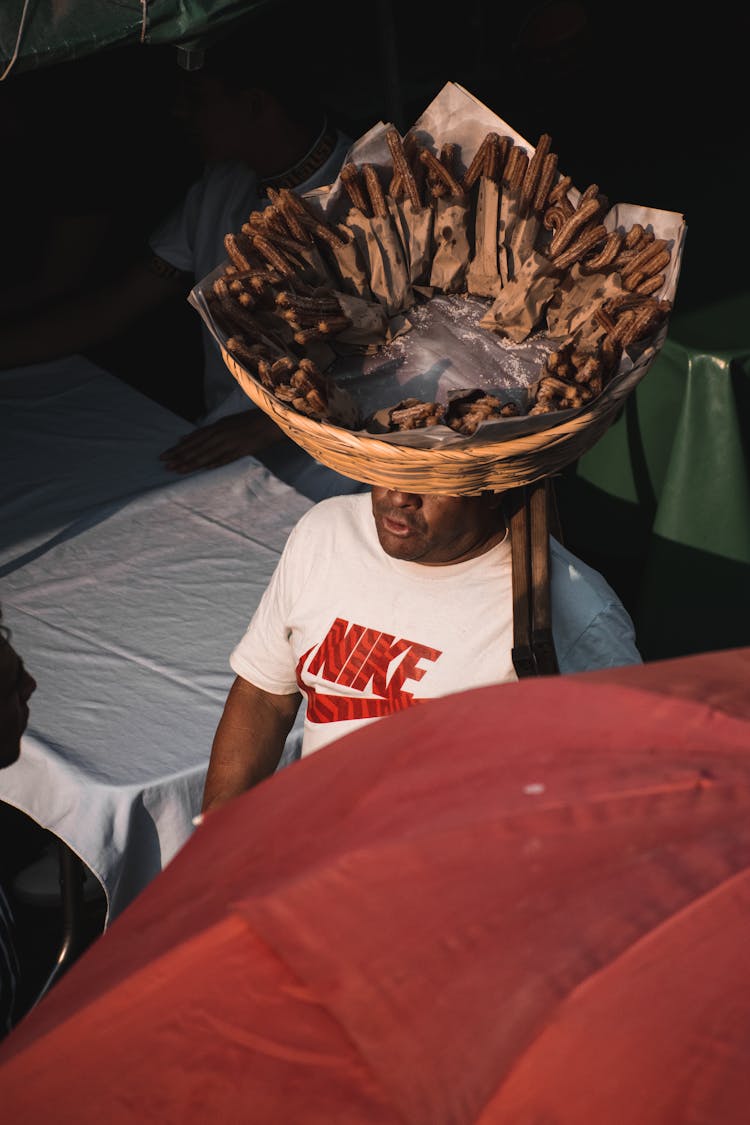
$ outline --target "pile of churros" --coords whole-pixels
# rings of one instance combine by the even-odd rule
[[[489,131],[474,152],[447,143],[436,153],[390,126],[386,132],[390,164],[348,163],[340,171],[340,201],[336,221],[293,189],[269,190],[268,206],[251,214],[240,230],[225,235],[226,264],[204,294],[210,314],[225,338],[227,351],[278,400],[314,420],[378,432],[446,425],[470,437],[485,420],[519,416],[518,405],[470,387],[444,404],[405,399],[363,419],[336,387],[329,370],[340,352],[372,352],[389,340],[392,323],[435,294],[463,294],[487,303],[480,327],[514,343],[541,332],[554,344],[528,393],[527,414],[539,414],[581,408],[601,393],[619,369],[624,352],[652,340],[671,311],[671,302],[660,299],[673,247],[640,224],[612,229],[605,224],[610,205],[595,183],[579,193],[560,171],[549,134],[543,134],[531,154],[510,137]]]

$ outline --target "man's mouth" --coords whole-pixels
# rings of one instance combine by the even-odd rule
[[[396,517],[383,515],[381,518],[382,527],[387,533],[399,537],[407,537],[416,531],[415,527],[403,519]]]

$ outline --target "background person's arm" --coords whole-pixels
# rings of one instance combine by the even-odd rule
[[[187,296],[192,286],[192,280],[189,275],[175,271],[171,273],[160,272],[159,262],[152,259],[133,265],[119,278],[87,293],[68,297],[40,309],[29,315],[0,322],[0,369],[23,366],[84,352],[105,342],[130,327],[142,316],[177,296]],[[170,270],[165,262],[162,269]]]
[[[298,693],[287,695],[275,695],[265,691],[238,676],[232,683],[213,742],[201,809],[203,814],[220,806],[272,774],[280,761],[286,738],[294,723],[301,697]]]
[[[68,295],[85,289],[89,271],[95,269],[96,258],[107,237],[110,220],[105,212],[57,216],[47,238],[44,254],[34,273],[19,282],[13,274],[8,278],[0,279],[0,307],[4,319],[13,316],[26,316],[41,306],[53,300],[58,301]]]
[[[167,469],[183,474],[200,469],[216,468],[247,455],[256,455],[284,437],[282,430],[262,409],[249,408],[245,411],[225,416],[215,422],[197,429],[181,437],[176,444],[163,452],[160,457]]]

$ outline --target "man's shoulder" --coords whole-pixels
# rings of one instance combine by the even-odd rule
[[[296,526],[306,532],[329,532],[335,528],[357,527],[363,519],[370,504],[369,492],[337,495],[325,498],[314,503],[300,519]]]
[[[550,541],[550,551],[552,579],[559,583],[563,583],[582,600],[587,600],[594,606],[598,604],[600,609],[608,605],[621,603],[619,597],[601,573],[586,563],[551,536]]]
[[[370,497],[365,494],[347,494],[326,498],[315,503],[298,519],[289,536],[284,553],[288,564],[301,564],[307,569],[311,564],[317,572],[322,573],[332,560],[340,561],[345,557],[355,556],[367,534],[366,506]]]
[[[323,161],[296,189],[303,194],[330,186],[336,179],[340,169],[353,143],[352,139],[339,128],[329,132],[331,149]]]
[[[620,598],[601,573],[584,562],[555,540],[551,539],[552,612],[554,635],[560,670],[566,673],[641,662],[641,658],[636,645],[633,622]]]
[[[236,159],[211,160],[205,164],[191,186],[204,191],[217,187],[222,188],[235,183],[245,184],[257,181],[257,177],[244,161]]]

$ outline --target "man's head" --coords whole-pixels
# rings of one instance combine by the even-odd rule
[[[20,739],[27,726],[29,712],[28,701],[36,688],[36,682],[26,669],[21,659],[15,651],[10,642],[8,631],[0,623],[0,768],[10,765],[17,760],[20,752]]]
[[[277,163],[290,160],[318,134],[327,115],[319,94],[324,73],[323,64],[324,51],[307,26],[312,17],[286,3],[256,12],[233,25],[206,47],[203,63],[197,70],[177,73],[179,92],[175,110],[205,161],[241,160],[262,177],[278,170]],[[326,23],[317,19],[318,29]]]
[[[456,496],[414,493],[372,486],[372,506],[378,537],[383,550],[393,558],[435,566],[461,562],[484,553],[501,540],[506,532],[500,494],[485,492],[477,496]]]

